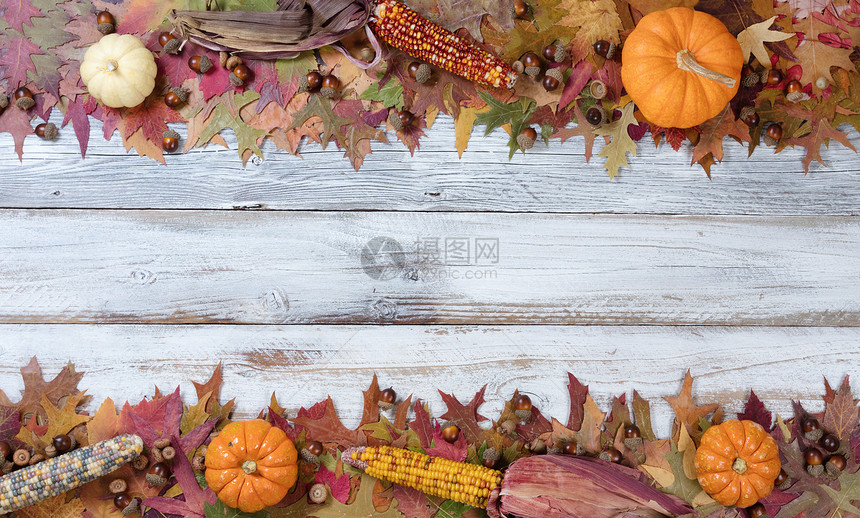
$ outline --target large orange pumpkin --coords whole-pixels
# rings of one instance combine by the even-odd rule
[[[708,14],[683,7],[677,7],[651,13],[643,17],[624,43],[622,54],[622,81],[627,92],[646,118],[651,122],[662,127],[688,128],[699,124],[719,114],[738,90],[741,71],[745,58],[738,42],[720,21]]]
[[[205,456],[205,477],[209,486],[226,505],[251,514],[281,501],[298,479],[297,452],[295,446],[282,430],[261,419],[229,423],[211,442]]]
[[[719,503],[728,506],[748,507],[771,492],[781,468],[776,441],[757,423],[747,420],[741,421],[734,419],[711,427],[704,433],[695,458],[695,467],[698,479],[703,489]]]

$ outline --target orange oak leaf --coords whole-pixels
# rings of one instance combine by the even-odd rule
[[[717,116],[700,125],[701,134],[699,142],[693,149],[691,164],[698,162],[711,153],[716,161],[721,161],[723,156],[723,140],[727,135],[739,141],[751,142],[749,127],[741,121],[736,119],[729,104]]]
[[[7,406],[13,406],[21,412],[23,419],[35,414],[45,418],[46,414],[41,404],[43,395],[53,404],[57,404],[62,397],[78,393],[77,385],[84,374],[75,371],[74,366],[70,363],[61,369],[59,373],[50,381],[44,380],[41,367],[34,356],[26,366],[20,369],[24,384],[24,390],[22,390],[22,398],[16,403],[12,403],[4,393],[0,390],[0,404]],[[6,112],[13,112],[21,110],[6,110]]]
[[[690,435],[695,435],[695,431],[699,428],[699,418],[704,418],[709,414],[718,410],[721,406],[717,404],[698,406],[694,403],[692,396],[692,388],[693,378],[688,370],[685,375],[684,381],[679,396],[663,397],[673,409],[675,413],[675,420],[673,428],[673,438],[677,441],[680,431],[681,426],[685,426]]]
[[[62,494],[49,498],[31,506],[23,508],[15,512],[16,516],[28,518],[77,518],[83,513],[84,509],[83,502],[79,499],[74,497],[72,493],[62,493]]]

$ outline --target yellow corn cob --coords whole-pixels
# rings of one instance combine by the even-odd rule
[[[344,463],[363,469],[370,476],[414,488],[425,493],[477,507],[485,508],[491,491],[501,484],[503,476],[500,471],[487,468],[483,466],[434,457],[404,449],[385,446],[350,448],[341,455]]]
[[[136,435],[121,435],[94,445],[77,449],[65,454],[15,471],[0,478],[0,514],[4,514],[36,503],[44,499],[58,495],[111,472],[137,457],[143,450],[143,440]]]
[[[430,21],[398,0],[378,0],[369,24],[371,28],[380,39],[412,56],[472,81],[495,87],[504,87],[513,88],[516,78],[516,73],[509,65],[498,58],[466,41],[444,28]]]

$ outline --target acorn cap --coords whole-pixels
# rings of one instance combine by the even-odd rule
[[[175,55],[179,53],[182,45],[184,41],[178,38],[173,38],[166,43],[163,48],[165,53]]]
[[[519,410],[515,410],[515,415],[522,421],[526,421],[531,418],[532,413],[531,410],[527,410],[521,409]],[[532,144],[532,146],[534,142],[533,140]]]
[[[786,95],[786,99],[790,102],[794,103],[809,99],[810,97],[809,95],[801,91],[797,92],[791,92]]]
[[[499,432],[506,434],[512,434],[515,432],[517,423],[512,420],[513,419],[509,419],[499,424]],[[521,144],[520,140],[523,136],[524,138],[532,142],[529,148],[534,145],[534,141],[527,136],[520,134],[517,139],[518,144]],[[527,147],[523,149],[528,149]]]
[[[605,57],[607,59],[613,59],[616,53],[617,47],[616,43],[610,42],[609,41],[609,45],[607,53]]]
[[[163,138],[169,138],[178,139],[180,138],[180,134],[173,130],[170,129],[164,132],[163,133]],[[163,455],[163,452],[159,452],[159,456],[163,459],[167,458]],[[154,455],[157,450],[154,450],[153,453]],[[173,448],[170,449],[173,450]],[[175,455],[175,450],[174,453]]]
[[[112,480],[109,485],[109,489],[110,493],[115,494],[124,493],[128,488],[128,484],[124,479],[120,478],[115,478],[117,479]]]
[[[308,493],[308,497],[311,502],[315,504],[321,504],[325,502],[328,496],[328,491],[325,484],[320,483],[316,483],[309,489]]]
[[[838,467],[831,462],[827,462],[825,465],[825,470],[827,474],[830,478],[835,479],[839,477],[842,472]]]
[[[805,433],[804,435],[808,440],[816,442],[820,440],[824,434],[824,429],[819,428]]]
[[[494,448],[490,447],[483,452],[482,459],[486,461],[488,460],[497,461],[501,456],[499,451]]]
[[[589,88],[589,92],[594,98],[599,100],[605,98],[607,94],[607,88],[604,82],[596,79],[591,81]]]
[[[104,22],[106,23],[99,23],[97,26],[97,30],[104,35],[107,35],[115,32],[115,27],[113,23]]]
[[[169,90],[178,96],[180,101],[184,102],[188,100],[188,90],[177,86]],[[170,445],[170,439],[159,439],[152,445],[159,449],[160,449]],[[163,446],[158,446],[162,440],[166,440],[168,442]]]
[[[298,92],[305,92],[309,90],[310,90],[310,85],[306,75],[299,75],[299,80],[298,78],[299,86]]]
[[[542,453],[546,451],[546,443],[543,439],[535,438],[529,445],[529,450],[534,453]]]
[[[196,471],[201,472],[205,470],[205,457],[201,455],[198,455],[192,458],[192,468]]]
[[[559,82],[563,82],[564,81],[564,77],[562,72],[560,68],[552,68],[548,70],[547,69],[546,75],[547,77],[551,77],[559,81]]]
[[[140,513],[140,506],[138,498],[133,498],[130,504],[125,507],[121,512],[125,516],[133,515]]]
[[[763,140],[767,146],[775,146],[778,142],[778,140],[773,138],[768,135],[763,135]]]
[[[149,458],[145,455],[140,455],[132,461],[133,468],[139,471],[143,471],[147,468],[149,464]]]
[[[746,118],[751,116],[756,113],[756,111],[755,107],[748,105],[742,108],[739,113],[739,118],[742,120],[746,119]]]
[[[232,85],[236,87],[240,87],[244,85],[244,81],[237,76],[234,72],[230,72],[229,77],[229,81]]]
[[[303,461],[316,466],[320,466],[320,460],[318,456],[310,452],[307,448],[303,448],[299,454]]]
[[[155,440],[153,444],[154,448],[161,449],[171,445],[170,439],[165,438],[161,438],[156,440]],[[177,95],[179,95],[178,92]],[[187,93],[186,96],[187,98]],[[185,100],[184,98],[183,101]]]
[[[0,91],[0,110],[5,109],[9,104],[9,100],[7,95],[6,95],[5,91]]]
[[[53,140],[57,138],[58,134],[58,130],[57,126],[53,123],[48,123],[46,124],[44,132],[44,140]]]
[[[808,465],[806,469],[809,474],[815,477],[821,476],[825,471],[825,467],[820,464],[815,465]]]
[[[432,75],[432,68],[427,63],[421,63],[417,69],[415,78],[417,82],[423,84],[427,82],[431,79]]]
[[[558,44],[556,47],[556,51],[554,55],[554,62],[562,62],[566,60],[570,55],[566,45],[562,45]]]
[[[16,107],[22,110],[28,110],[34,106],[35,106],[35,100],[31,97],[21,97],[15,101]]]
[[[625,447],[631,450],[635,451],[639,449],[643,446],[644,442],[643,437],[633,437],[629,438],[625,438],[624,443]]]
[[[230,56],[226,59],[224,67],[228,69],[232,70],[237,66],[243,63],[242,59],[237,56]]]
[[[749,88],[753,87],[761,81],[761,76],[756,72],[751,72],[742,78],[741,82],[742,86]]]
[[[403,130],[404,126],[402,121],[399,116],[398,112],[393,109],[389,111],[388,121],[391,126],[397,131]]]
[[[53,445],[54,444],[49,444],[49,445],[45,447],[45,454],[48,458],[52,458],[57,456],[58,453],[56,449]]]
[[[226,68],[226,64],[229,58],[230,57],[228,53],[220,50],[219,55],[219,62],[220,66]]]
[[[164,485],[167,483],[167,479],[164,477],[150,473],[147,473],[145,477],[148,484],[154,487],[159,487]]]
[[[393,409],[395,405],[393,403],[382,401],[378,401],[378,406],[384,411],[389,411]],[[398,119],[399,121],[399,117],[397,117]]]
[[[339,93],[336,89],[329,87],[324,86],[320,90],[320,94],[324,97],[330,99],[334,99],[338,97]]]
[[[777,486],[776,487],[776,488],[781,490],[785,490],[792,486],[792,482],[791,480],[788,476],[785,481],[781,484]]]
[[[525,67],[524,69],[524,73],[530,77],[535,79],[539,74],[540,76],[541,69],[540,67]]]
[[[213,66],[212,61],[206,56],[204,55],[200,57],[200,62],[199,66],[201,74],[204,74],[210,70]]]
[[[518,74],[522,74],[524,71],[524,66],[522,62],[523,61],[517,60],[511,64],[513,70]]]

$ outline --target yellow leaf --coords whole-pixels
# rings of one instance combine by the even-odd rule
[[[695,461],[696,447],[686,428],[682,426],[677,446],[679,452],[683,452],[683,462],[684,472],[687,477],[691,479],[696,479]]]
[[[455,144],[459,157],[462,158],[462,154],[467,148],[478,112],[475,108],[469,107],[461,107],[460,111],[455,120],[455,133],[456,137]]]
[[[579,28],[571,43],[571,52],[575,58],[582,58],[588,54],[593,43],[599,40],[605,40],[615,43],[620,43],[619,31],[623,29],[622,21],[618,14],[614,0],[578,0],[562,2],[567,7],[568,13],[559,23],[560,25]]]
[[[44,437],[51,438],[62,434],[66,434],[78,425],[88,422],[91,418],[89,416],[77,414],[75,410],[85,396],[85,391],[69,396],[62,409],[59,409],[52,404],[45,394],[42,395],[42,400],[41,404],[45,411],[48,421],[48,429]]]
[[[82,515],[85,509],[81,500],[73,495],[68,495],[72,497],[67,503],[67,492],[59,495],[46,499],[34,505],[19,510],[14,513],[18,516],[28,518],[77,518]]]
[[[630,124],[638,124],[634,115],[634,103],[629,103],[621,109],[622,114],[619,119],[596,129],[594,134],[611,137],[611,141],[603,147],[598,156],[607,158],[604,166],[608,171],[610,178],[614,178],[618,173],[619,167],[628,165],[627,158],[627,152],[635,157],[637,150],[637,144],[629,135],[627,129]]]
[[[792,434],[790,429],[779,414],[777,414],[776,419],[776,423],[778,427],[782,430],[784,442],[787,444],[792,442]]]
[[[649,465],[640,465],[641,468],[649,475],[662,487],[668,487],[672,485],[675,477],[671,470]]]
[[[771,69],[770,54],[764,45],[765,42],[776,42],[783,41],[795,36],[795,34],[784,33],[779,31],[770,30],[771,26],[778,17],[774,16],[769,19],[759,23],[749,26],[737,35],[737,39],[741,46],[745,61],[748,61],[751,52],[763,67]]]
[[[433,105],[431,105],[426,109],[425,114],[425,122],[427,129],[430,129],[434,123],[437,116],[439,112],[439,108]]]
[[[205,409],[213,392],[208,392],[199,399],[197,405],[189,406],[183,414],[181,418],[180,427],[182,434],[186,434],[198,426],[203,424],[209,419],[210,415]]]
[[[119,424],[119,419],[114,402],[108,397],[95,413],[92,419],[87,426],[88,439],[91,444],[114,437],[119,434],[120,425]]]
[[[715,503],[715,500],[703,490],[692,500],[691,505],[695,508],[705,505],[709,505]]]

